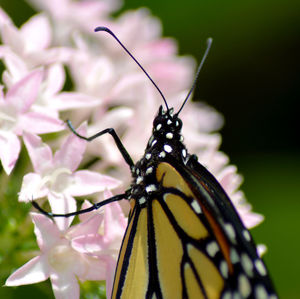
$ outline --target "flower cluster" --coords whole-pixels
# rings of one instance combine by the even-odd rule
[[[37,199],[41,204],[47,200],[53,213],[73,213],[77,208],[75,197],[89,196],[92,200],[99,201],[116,194],[121,188],[125,189],[130,181],[130,172],[110,136],[104,136],[89,144],[67,131],[63,119],[71,118],[80,134],[89,136],[108,127],[114,127],[134,161],[140,158],[151,131],[153,117],[162,101],[160,96],[137,66],[112,39],[105,34],[93,33],[95,26],[102,25],[110,27],[140,61],[163,91],[170,106],[179,107],[193,79],[195,63],[191,57],[178,57],[176,41],[161,36],[161,22],[146,9],[125,12],[114,19],[110,14],[121,6],[119,0],[84,1],[62,0],[30,0],[31,4],[41,13],[35,15],[18,29],[10,18],[0,7],[0,58],[4,66],[0,88],[0,157],[4,172],[10,176],[19,158],[22,142],[26,147],[32,166],[32,171],[24,174],[19,200],[25,202]],[[53,221],[40,214],[30,213],[40,253],[12,274],[6,281],[7,287],[35,283],[50,278],[55,298],[79,298],[78,280],[106,280],[106,291],[109,298],[118,252],[126,225],[125,211],[128,207],[113,203],[98,211],[79,217],[79,223],[72,225],[73,218],[57,218]],[[218,179],[237,207],[246,226],[250,228],[262,221],[262,216],[251,212],[251,207],[245,200],[243,193],[238,189],[242,181],[234,166],[227,166],[228,158],[218,150],[221,141],[219,134],[213,134],[222,124],[222,118],[215,110],[203,104],[189,102],[181,116],[184,123],[183,134],[189,150],[198,155],[199,159]],[[43,142],[41,134],[54,133],[47,143]],[[85,200],[83,207],[90,206],[89,202]]]

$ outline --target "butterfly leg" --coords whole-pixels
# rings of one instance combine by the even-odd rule
[[[120,152],[124,159],[131,169],[134,167],[134,164],[132,159],[127,151],[123,145],[120,139],[113,128],[108,128],[99,132],[94,135],[90,137],[87,137],[83,136],[76,132],[76,131],[72,125],[71,121],[69,120],[67,120],[67,124],[70,129],[74,134],[80,138],[85,140],[89,142],[103,135],[108,133],[109,134],[112,136]]]
[[[107,204],[112,202],[121,200],[127,197],[127,193],[123,193],[125,194],[119,194],[111,197],[95,204],[88,208],[73,212],[64,214],[56,214],[49,212],[46,211],[39,206],[37,202],[33,201],[31,201],[31,204],[40,212],[45,215],[49,217],[69,217],[85,213],[90,212],[94,210],[98,209],[103,206]]]

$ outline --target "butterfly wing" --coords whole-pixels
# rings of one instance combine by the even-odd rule
[[[112,292],[112,298],[145,298],[146,291],[148,286],[149,274],[148,264],[147,260],[148,252],[147,215],[147,209],[141,209],[135,203],[132,207],[128,221],[128,225],[124,236],[119,256],[115,275],[113,291]]]
[[[116,272],[113,293],[113,298],[233,298],[269,298],[273,292],[273,288],[265,267],[263,263],[256,253],[256,248],[249,233],[245,228],[225,192],[215,178],[200,164],[191,156],[187,164],[180,164],[175,161],[159,162],[156,167],[155,180],[160,189],[147,197],[145,206],[139,205],[134,199],[129,220],[128,227],[123,240]]]
[[[185,165],[172,161],[166,167],[164,178],[166,181],[168,172],[172,174],[173,178],[162,184],[166,187],[182,190],[190,199],[189,205],[207,230],[208,234],[206,238],[202,239],[202,244],[198,243],[198,251],[205,255],[208,262],[213,263],[216,269],[221,276],[224,284],[223,289],[219,294],[228,295],[228,299],[238,295],[242,298],[271,298],[275,292],[264,264],[257,253],[256,247],[249,232],[244,226],[226,193],[218,182],[210,172],[198,162],[196,156],[191,156]],[[206,273],[202,269],[205,267],[199,265],[199,272],[201,280],[208,279]],[[203,284],[209,288],[210,283],[214,284],[215,277],[209,282]],[[222,296],[212,297],[208,293],[208,298],[218,298]]]

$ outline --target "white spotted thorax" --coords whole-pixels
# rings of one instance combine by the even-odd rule
[[[153,185],[155,173],[155,168],[159,162],[167,161],[171,159],[185,164],[188,159],[187,149],[182,142],[183,138],[181,135],[182,122],[176,114],[173,114],[173,108],[166,111],[160,106],[158,113],[153,122],[153,129],[151,137],[150,136],[143,158],[137,162],[132,170],[133,182],[131,186],[131,198],[135,199],[138,204],[145,205],[146,201],[143,199],[150,193],[158,190],[158,186]]]

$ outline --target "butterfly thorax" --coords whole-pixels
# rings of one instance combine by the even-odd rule
[[[155,171],[157,166],[160,162],[176,160],[177,162],[185,164],[188,158],[188,154],[185,146],[183,143],[183,138],[181,134],[182,122],[180,118],[175,114],[173,114],[173,108],[166,111],[160,106],[158,113],[153,122],[153,127],[152,134],[147,144],[143,157],[137,162],[132,170],[133,181],[130,190],[130,198],[138,201],[141,205],[145,203],[149,194],[157,191],[159,187],[155,177]]]

